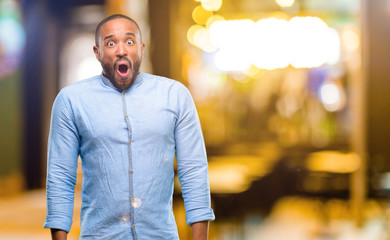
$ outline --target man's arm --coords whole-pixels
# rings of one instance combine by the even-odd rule
[[[179,91],[178,104],[178,118],[176,123],[175,132],[176,153],[178,177],[181,185],[181,189],[185,207],[186,215],[186,221],[188,225],[193,227],[194,233],[198,234],[203,230],[207,237],[207,221],[212,221],[215,217],[211,205],[210,192],[208,176],[208,167],[206,150],[199,120],[194,103],[190,94],[186,88],[182,87]],[[201,222],[205,223],[193,225]],[[199,228],[199,226],[204,226]]]
[[[51,232],[52,240],[67,240],[67,233],[65,231],[57,229],[51,229]]]
[[[192,230],[193,240],[207,240],[208,238],[208,230],[209,222],[207,221],[203,221],[201,222],[197,222],[192,224]]]
[[[72,224],[72,220],[74,204],[74,190],[76,182],[77,172],[77,165],[79,150],[79,136],[77,128],[74,121],[73,112],[71,108],[69,99],[62,90],[57,97],[53,105],[51,120],[50,132],[48,144],[48,155],[47,172],[46,187],[47,213],[44,227],[52,229],[60,229],[66,232],[69,232]]]

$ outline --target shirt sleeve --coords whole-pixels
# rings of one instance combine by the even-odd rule
[[[179,94],[178,105],[179,103],[178,117],[175,130],[176,152],[178,173],[178,177],[181,185],[182,194],[184,201],[186,216],[186,221],[189,226],[196,222],[205,221],[211,221],[215,219],[214,213],[211,207],[210,192],[208,174],[208,169],[207,158],[204,141],[198,116],[192,97],[187,89],[183,85]]]
[[[53,105],[52,111],[50,131],[48,146],[47,173],[46,187],[47,203],[47,213],[44,228],[51,228],[63,230],[69,232],[72,224],[72,220],[74,204],[74,190],[76,182],[77,163],[79,152],[79,138],[72,111],[70,105],[69,100],[62,90],[58,95]]]

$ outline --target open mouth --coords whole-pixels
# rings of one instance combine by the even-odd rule
[[[120,61],[122,62],[118,63],[117,68],[117,72],[120,77],[125,78],[127,77],[130,71],[130,69],[128,63],[124,61]]]
[[[122,65],[119,65],[118,69],[120,73],[124,74],[125,73],[128,71],[128,66],[124,64],[120,64]]]

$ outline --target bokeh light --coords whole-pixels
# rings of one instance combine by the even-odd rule
[[[211,18],[210,16],[208,20],[207,18],[206,27],[209,28],[210,28],[211,24],[212,24],[217,21],[222,21],[226,19],[223,16],[219,15],[212,15]]]
[[[285,20],[273,18],[269,18],[267,19],[263,19],[258,21],[254,29],[253,47],[254,47],[252,55],[253,57],[253,64],[259,68],[271,70],[274,69],[287,67],[289,64],[289,60],[288,56],[289,46],[286,42],[286,38],[288,38],[288,22]]]
[[[202,7],[207,10],[210,11],[216,11],[220,10],[220,9],[222,6],[223,1],[221,0],[202,0],[201,3]]]
[[[334,151],[320,151],[322,152],[317,152],[310,154],[306,161],[306,166],[309,170],[314,171],[326,172],[337,173],[350,173],[355,171],[359,168],[361,164],[361,160],[357,154],[353,152],[345,153]]]
[[[295,0],[275,0],[276,3],[281,7],[290,7],[294,4]]]
[[[251,20],[247,19],[233,20],[224,20],[220,17],[216,17],[217,20],[209,24],[208,28],[198,27],[191,27],[188,31],[188,38],[191,43],[204,51],[213,51],[218,50],[215,56],[215,64],[221,71],[244,71],[253,64],[258,68],[269,70],[284,68],[291,65],[295,68],[314,68],[326,64],[332,65],[338,63],[340,56],[340,39],[337,31],[328,27],[326,23],[319,18],[315,17],[295,17],[289,20],[275,18],[273,17],[259,20],[255,23]],[[239,37],[234,38],[230,37],[233,30]],[[194,40],[198,34],[198,43]]]
[[[226,71],[243,71],[251,66],[251,51],[253,51],[251,42],[253,38],[253,27],[254,23],[252,20],[244,19],[245,20],[240,20],[218,21],[213,23],[210,27],[210,40],[214,45],[220,47],[215,57],[215,63],[217,67],[221,70]],[[231,37],[234,31],[236,37]]]
[[[16,2],[12,0],[6,1],[0,1],[0,77],[4,76],[13,72],[19,67],[22,59],[23,53],[24,48],[26,43],[26,34],[22,25],[20,22],[20,6]]]
[[[342,34],[342,41],[344,46],[347,50],[351,52],[356,50],[359,47],[360,43],[359,37],[355,31],[351,29],[347,29],[349,30],[345,30]]]
[[[330,57],[334,58],[334,52],[339,52],[339,46],[335,46],[334,34],[329,29],[325,22],[316,17],[294,17],[288,22],[290,23],[289,30],[289,37],[291,45],[290,50],[292,67],[303,68],[318,67],[329,61]]]
[[[333,82],[324,82],[320,87],[319,92],[320,90],[320,99],[323,104],[324,108],[328,111],[332,112],[340,110],[345,104],[345,96],[344,96],[342,88]]]
[[[20,55],[22,51],[25,44],[26,38],[24,30],[20,23],[14,19],[10,18],[2,18],[4,19],[0,19],[0,40],[2,48],[2,53],[6,56],[15,56]]]
[[[193,25],[188,29],[187,34],[187,39],[192,45],[196,46],[195,41],[195,37],[196,33],[204,28],[203,26],[199,25],[195,24],[197,25]]]
[[[209,11],[204,9],[202,6],[198,6],[193,10],[192,15],[192,17],[195,23],[203,25],[205,25],[208,19],[212,16],[212,12]]]

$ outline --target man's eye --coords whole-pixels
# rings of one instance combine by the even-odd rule
[[[128,44],[130,45],[134,43],[134,41],[132,40],[128,40],[127,43]]]
[[[107,46],[114,46],[114,42],[112,41],[111,41],[107,43]]]

